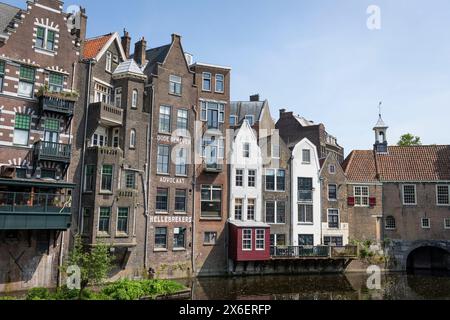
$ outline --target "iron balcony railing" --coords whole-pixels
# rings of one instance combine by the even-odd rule
[[[11,192],[0,192],[0,230],[65,230],[69,228],[71,223],[71,204],[72,200],[69,196],[53,194],[27,193]]]
[[[72,116],[74,112],[75,101],[73,99],[65,98],[56,94],[50,94],[48,95],[44,95],[39,98],[39,103],[40,107],[43,111],[47,111]]]
[[[329,259],[338,258],[350,258],[357,257],[358,252],[356,246],[335,247],[329,246],[276,246],[271,248],[271,254],[272,258],[331,258]]]
[[[36,157],[38,161],[54,161],[59,162],[70,163],[71,159],[71,144],[63,144],[50,142],[40,141],[34,145],[34,152]]]
[[[224,165],[220,163],[218,163],[218,160],[215,160],[211,161],[204,161],[203,165],[204,169],[205,172],[216,173],[220,173],[223,171]]]

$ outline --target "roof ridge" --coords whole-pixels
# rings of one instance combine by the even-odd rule
[[[13,8],[20,10],[27,10],[22,8],[21,8],[14,5],[12,5],[8,3],[1,1],[0,0],[0,4],[2,4],[10,7]]]
[[[146,52],[154,50],[160,49],[164,47],[170,46],[172,44],[165,44],[167,45],[162,45],[157,47],[146,49]]]
[[[114,35],[114,32],[112,32],[107,34],[96,36],[91,38],[87,38],[86,37],[85,42],[90,41],[98,40],[99,39],[107,36],[111,37],[110,36]]]

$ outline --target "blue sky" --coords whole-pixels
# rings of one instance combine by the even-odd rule
[[[337,137],[346,150],[371,148],[374,138],[372,127],[377,122],[378,102],[383,101],[383,117],[390,126],[388,137],[390,143],[396,143],[401,134],[408,132],[419,135],[426,144],[450,144],[450,138],[443,132],[449,121],[450,91],[450,21],[450,2],[445,0],[239,0],[218,1],[214,0],[130,0],[126,1],[92,0],[80,0],[76,3],[86,7],[89,18],[88,35],[92,36],[115,31],[121,32],[125,26],[135,40],[144,35],[151,47],[169,43],[171,33],[182,34],[184,49],[194,54],[196,61],[232,66],[232,99],[245,101],[250,94],[260,93],[262,97],[269,100],[274,118],[278,116],[278,109],[285,108],[314,121],[324,123],[330,133]],[[374,4],[381,8],[381,30],[371,31],[366,27],[367,7]],[[9,3],[24,6],[24,0],[5,0]]]

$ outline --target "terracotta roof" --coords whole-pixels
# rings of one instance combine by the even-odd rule
[[[409,181],[413,182],[422,181],[439,181],[450,180],[450,146],[438,145],[432,146],[419,146],[401,147],[393,146],[388,148],[388,153],[384,154],[377,154],[373,151],[368,150],[362,151],[353,151],[348,157],[343,165],[348,178],[351,181],[359,182],[392,181]]]
[[[347,177],[349,181],[362,182],[377,182],[376,172],[377,174],[375,159],[374,155],[374,151],[368,150],[356,150],[351,153],[347,158],[343,164],[344,169]]]
[[[95,58],[102,49],[111,38],[112,34],[111,33],[106,35],[105,35],[94,38],[88,39],[85,41],[83,54],[83,58],[86,59],[91,59]]]

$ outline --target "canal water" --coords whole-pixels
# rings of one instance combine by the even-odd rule
[[[310,275],[288,276],[267,276],[224,278],[202,278],[194,280],[189,284],[192,288],[192,299],[197,300],[450,300],[450,273],[437,273],[425,272],[413,274],[403,274],[399,273],[383,274],[381,278],[381,290],[369,290],[367,286],[368,274],[353,273],[342,275]]]

